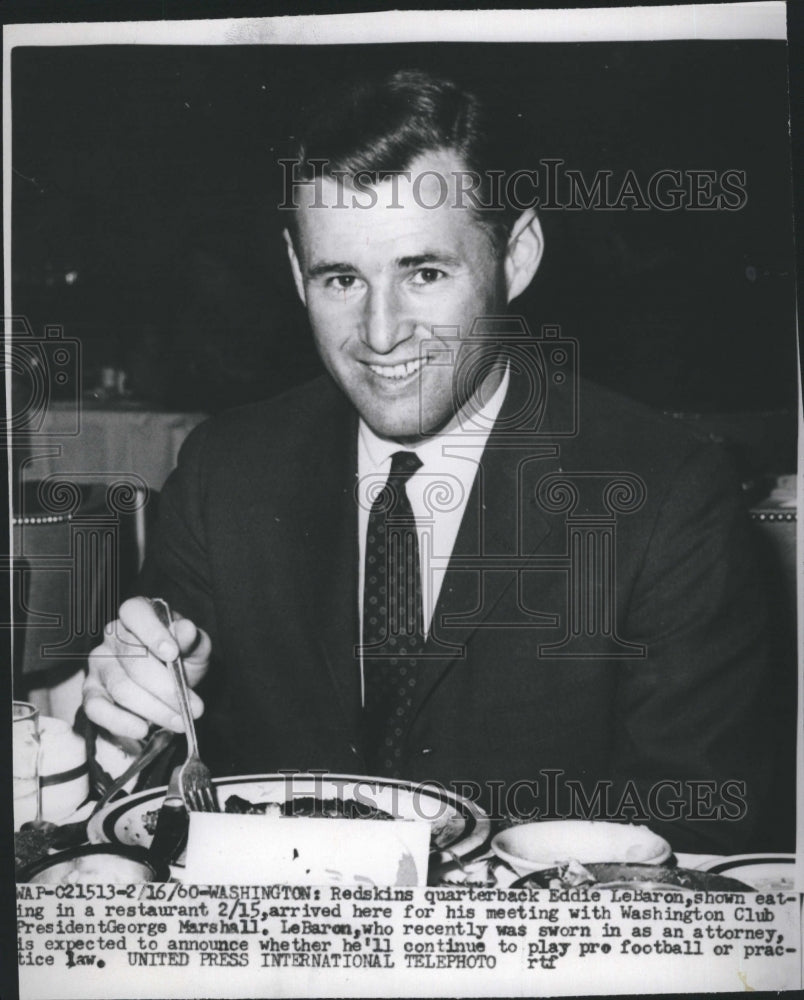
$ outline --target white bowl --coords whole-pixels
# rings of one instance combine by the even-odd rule
[[[512,827],[497,834],[492,841],[492,849],[496,855],[509,864],[519,875],[548,868],[572,860],[582,863],[628,862],[647,864],[660,864],[670,856],[671,848],[667,842],[644,826],[596,821],[562,820],[529,823]]]

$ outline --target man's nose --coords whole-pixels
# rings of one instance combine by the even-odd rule
[[[396,346],[410,336],[414,325],[405,316],[394,288],[389,289],[372,289],[365,301],[361,325],[361,336],[364,342],[374,353],[384,355],[392,353]]]

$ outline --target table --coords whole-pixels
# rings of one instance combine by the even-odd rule
[[[71,720],[79,703],[83,675],[76,655],[85,655],[94,643],[90,633],[97,632],[93,598],[76,603],[71,594],[92,594],[105,573],[116,581],[132,577],[145,556],[147,497],[161,488],[175,465],[180,447],[191,430],[206,418],[206,414],[162,411],[128,399],[96,401],[83,398],[72,403],[51,402],[32,415],[26,427],[14,430],[14,557],[29,610],[16,609],[15,620],[25,614],[26,633],[18,635],[20,672],[25,676],[58,663],[57,659],[41,659],[42,644],[55,647],[50,656],[57,658],[61,632],[76,638],[69,650],[70,676],[49,677],[45,686],[27,691],[27,695],[44,713]],[[110,507],[109,492],[97,524],[79,507],[74,520],[38,503],[36,491],[25,486],[54,477],[101,498],[114,483],[121,484],[118,507]],[[123,571],[115,531],[121,512],[133,521],[135,563]],[[114,537],[114,565],[97,562],[108,549],[108,537]],[[70,617],[79,605],[95,622],[72,622]],[[105,621],[112,619],[115,608],[100,612]],[[80,555],[89,551],[98,553],[94,562]]]
[[[81,401],[77,404],[50,403],[43,423],[34,432],[26,431],[17,436],[21,463],[20,470],[23,481],[41,480],[55,473],[69,477],[107,482],[117,474],[133,474],[143,481],[148,490],[159,490],[174,467],[180,447],[191,430],[206,418],[206,414],[162,411],[127,401],[96,403]]]

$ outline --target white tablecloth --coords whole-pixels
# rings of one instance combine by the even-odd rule
[[[46,423],[37,434],[20,435],[19,442],[23,453],[21,473],[25,481],[40,480],[54,473],[85,482],[90,479],[108,483],[117,475],[128,473],[140,477],[149,490],[159,490],[175,465],[181,444],[192,429],[205,418],[205,414],[165,412],[137,408],[85,407],[77,414],[75,408],[50,404]]]

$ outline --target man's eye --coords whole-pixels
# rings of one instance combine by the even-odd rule
[[[430,285],[436,283],[446,277],[446,273],[439,269],[435,268],[419,268],[412,276],[411,280],[414,285]]]
[[[357,279],[355,275],[343,274],[345,275],[337,275],[330,277],[327,281],[327,285],[337,291],[347,291],[351,289],[355,286]]]
[[[350,300],[355,297],[360,295],[364,285],[363,281],[359,276],[352,274],[337,274],[326,277],[323,286],[325,292],[329,297],[338,301]]]

